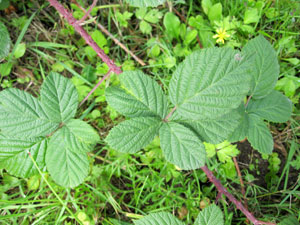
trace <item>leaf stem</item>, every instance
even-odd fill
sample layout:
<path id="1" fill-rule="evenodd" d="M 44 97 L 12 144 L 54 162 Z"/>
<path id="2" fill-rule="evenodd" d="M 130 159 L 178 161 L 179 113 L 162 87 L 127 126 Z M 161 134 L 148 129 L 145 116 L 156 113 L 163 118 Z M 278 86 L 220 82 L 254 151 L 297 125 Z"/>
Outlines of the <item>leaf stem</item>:
<path id="1" fill-rule="evenodd" d="M 89 45 L 95 50 L 97 54 L 108 66 L 113 72 L 117 74 L 121 74 L 122 70 L 111 60 L 97 44 L 91 37 L 80 25 L 80 24 L 66 8 L 56 0 L 48 0 L 49 3 L 68 21 L 81 36 L 86 42 Z"/>
<path id="2" fill-rule="evenodd" d="M 66 210 L 70 213 L 73 218 L 74 216 L 74 218 L 79 224 L 83 224 L 82 223 L 73 213 L 67 206 L 67 204 L 65 204 L 65 203 L 59 196 L 54 189 L 50 184 L 38 166 L 36 162 L 32 156 L 30 152 L 28 152 L 28 154 L 34 165 L 38 171 L 42 178 L 46 183 L 55 196 Z"/>
<path id="3" fill-rule="evenodd" d="M 242 211 L 245 216 L 255 225 L 264 225 L 262 224 L 271 225 L 276 225 L 275 223 L 260 221 L 255 218 L 242 204 L 240 201 L 239 201 L 230 193 L 228 191 L 221 183 L 213 174 L 206 165 L 201 168 L 207 176 L 210 181 L 215 185 L 219 193 L 224 194 L 238 209 Z"/>
<path id="4" fill-rule="evenodd" d="M 247 107 L 252 97 L 252 96 L 253 95 L 249 96 L 245 105 L 245 109 Z"/>
<path id="5" fill-rule="evenodd" d="M 163 120 L 163 121 L 168 122 L 168 120 L 172 115 L 175 111 L 177 107 L 176 105 L 171 111 Z"/>

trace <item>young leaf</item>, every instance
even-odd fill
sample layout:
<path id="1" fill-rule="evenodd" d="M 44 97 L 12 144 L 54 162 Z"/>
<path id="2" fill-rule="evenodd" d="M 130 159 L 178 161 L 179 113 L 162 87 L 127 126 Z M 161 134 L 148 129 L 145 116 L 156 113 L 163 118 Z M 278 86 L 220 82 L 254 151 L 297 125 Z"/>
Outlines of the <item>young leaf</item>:
<path id="1" fill-rule="evenodd" d="M 105 140 L 110 146 L 112 148 L 122 152 L 129 153 L 134 153 L 147 146 L 154 138 L 157 135 L 162 122 L 160 119 L 153 117 L 139 117 L 137 118 L 133 118 L 129 120 L 125 121 L 121 123 L 110 131 L 109 134 Z"/>
<path id="2" fill-rule="evenodd" d="M 224 223 L 223 213 L 222 212 L 219 207 L 213 204 L 207 207 L 199 213 L 199 214 L 194 224 L 195 225 L 223 225 Z"/>
<path id="3" fill-rule="evenodd" d="M 230 134 L 236 129 L 240 122 L 240 115 L 236 109 L 231 112 L 219 118 L 213 119 L 203 119 L 195 120 L 185 119 L 181 117 L 175 112 L 171 118 L 171 120 L 180 123 L 194 131 L 200 138 L 201 140 L 209 143 L 216 144 L 220 143 L 227 139 Z"/>
<path id="4" fill-rule="evenodd" d="M 154 213 L 150 214 L 139 220 L 135 220 L 134 223 L 136 225 L 184 225 L 184 223 L 179 220 L 173 215 L 167 212 L 161 212 L 157 213 Z"/>
<path id="5" fill-rule="evenodd" d="M 162 127 L 160 128 L 159 133 L 161 142 L 161 146 L 165 156 L 166 160 L 174 164 L 180 168 L 186 170 L 196 169 L 201 167 L 205 165 L 206 155 L 204 146 L 199 138 L 188 128 L 178 123 L 172 122 L 164 123 Z"/>
<path id="6" fill-rule="evenodd" d="M 211 23 L 215 22 L 213 21 L 218 21 L 222 19 L 222 5 L 221 3 L 217 3 L 215 4 L 209 9 L 208 13 L 208 17 Z"/>
<path id="7" fill-rule="evenodd" d="M 169 37 L 171 41 L 175 38 L 176 40 L 179 36 L 180 32 L 180 21 L 178 17 L 171 12 L 169 12 L 165 14 L 163 21 L 164 26 L 166 29 L 166 33 L 168 37 Z"/>
<path id="8" fill-rule="evenodd" d="M 6 57 L 9 53 L 10 47 L 10 37 L 6 27 L 1 21 L 0 24 L 0 60 L 1 60 Z"/>
<path id="9" fill-rule="evenodd" d="M 292 111 L 292 104 L 290 100 L 284 95 L 277 91 L 273 90 L 271 93 L 264 98 L 256 100 L 251 100 L 248 105 L 247 110 L 248 113 L 253 113 L 261 117 L 266 120 L 274 122 L 278 122 L 280 123 L 285 122 L 290 118 Z"/>
<path id="10" fill-rule="evenodd" d="M 157 116 L 163 118 L 166 116 L 168 108 L 167 99 L 160 86 L 152 79 L 140 71 L 125 71 L 120 76 L 120 81 L 122 84 L 122 88 L 111 87 L 106 90 L 106 99 L 111 106 L 122 114 L 129 117 L 148 116 Z"/>
<path id="11" fill-rule="evenodd" d="M 273 150 L 273 139 L 271 134 L 268 128 L 261 118 L 260 117 L 253 114 L 249 114 L 248 119 L 249 117 L 249 127 L 247 136 L 250 143 L 253 148 L 264 154 L 271 154 Z"/>
<path id="12" fill-rule="evenodd" d="M 45 110 L 38 100 L 31 95 L 23 91 L 14 88 L 6 89 L 0 93 L 0 128 L 3 133 L 12 137 L 35 137 L 44 136 L 49 134 L 57 128 L 59 124 L 55 121 L 51 120 L 45 112 Z"/>
<path id="13" fill-rule="evenodd" d="M 166 0 L 125 0 L 125 2 L 127 2 L 130 6 L 139 7 L 155 7 L 163 4 Z"/>
<path id="14" fill-rule="evenodd" d="M 183 63 L 179 65 L 174 73 L 170 82 L 170 98 L 173 104 L 177 106 L 177 110 L 180 115 L 184 117 L 196 120 L 201 119 L 213 119 L 218 118 L 228 113 L 239 106 L 240 103 L 249 91 L 249 85 L 250 81 L 249 70 L 252 64 L 251 56 L 250 59 L 245 55 L 240 56 L 240 60 L 236 60 L 236 56 L 240 52 L 227 48 L 210 48 L 198 51 L 197 51 L 188 56 Z"/>
<path id="15" fill-rule="evenodd" d="M 88 159 L 86 153 L 82 149 L 78 148 L 77 142 L 74 143 L 74 136 L 65 125 L 53 135 L 50 140 L 46 154 L 46 163 L 47 169 L 51 175 L 54 181 L 58 184 L 65 187 L 69 187 L 73 188 L 83 182 L 86 176 L 88 175 L 89 165 Z"/>
<path id="16" fill-rule="evenodd" d="M 0 161 L 2 166 L 11 174 L 18 177 L 27 178 L 37 173 L 37 170 L 34 165 L 28 154 L 29 151 L 41 170 L 45 165 L 45 156 L 47 145 L 47 140 L 44 138 L 21 138 L 11 137 L 0 135 Z"/>
<path id="17" fill-rule="evenodd" d="M 75 116 L 77 110 L 78 102 L 78 95 L 77 91 L 75 87 L 70 80 L 66 78 L 55 72 L 51 72 L 47 77 L 42 85 L 41 90 L 41 101 L 44 107 L 45 111 L 51 120 L 59 123 L 62 122 L 66 122 Z"/>
<path id="18" fill-rule="evenodd" d="M 268 95 L 274 88 L 276 84 L 279 73 L 279 66 L 276 53 L 274 49 L 270 43 L 262 36 L 259 36 L 251 40 L 250 40 L 242 50 L 242 53 L 249 54 L 256 53 L 254 59 L 253 69 L 250 75 L 253 78 L 250 93 L 249 95 L 252 95 L 254 99 L 259 99 L 264 97 Z"/>

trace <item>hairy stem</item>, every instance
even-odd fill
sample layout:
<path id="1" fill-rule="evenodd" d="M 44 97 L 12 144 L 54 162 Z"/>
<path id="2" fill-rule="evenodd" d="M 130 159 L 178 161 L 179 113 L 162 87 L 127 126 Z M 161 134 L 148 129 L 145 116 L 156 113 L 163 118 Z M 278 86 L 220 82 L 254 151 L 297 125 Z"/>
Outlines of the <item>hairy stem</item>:
<path id="1" fill-rule="evenodd" d="M 101 24 L 99 22 L 93 21 L 94 25 L 95 23 L 99 29 L 108 36 L 115 42 L 115 44 L 119 45 L 127 54 L 131 55 L 131 57 L 137 61 L 140 65 L 145 66 L 146 64 L 138 57 L 123 44 L 116 38 Z M 87 11 L 78 4 L 76 0 L 71 1 L 75 4 L 91 19 L 92 17 Z"/>
<path id="2" fill-rule="evenodd" d="M 48 0 L 49 3 L 66 19 L 74 28 L 81 36 L 86 42 L 89 45 L 95 50 L 97 54 L 108 66 L 111 70 L 113 72 L 117 74 L 123 73 L 122 72 L 122 70 L 112 61 L 96 43 L 91 37 L 80 25 L 79 21 L 77 21 L 69 11 L 61 4 L 56 0 Z"/>
<path id="3" fill-rule="evenodd" d="M 215 185 L 219 193 L 224 194 L 238 209 L 242 211 L 245 216 L 255 225 L 261 225 L 265 224 L 270 225 L 276 225 L 275 223 L 265 222 L 257 220 L 242 204 L 241 202 L 237 200 L 234 196 L 227 191 L 227 190 L 221 183 L 213 174 L 212 171 L 209 170 L 207 166 L 206 166 L 201 167 L 201 168 L 207 176 L 210 181 Z"/>

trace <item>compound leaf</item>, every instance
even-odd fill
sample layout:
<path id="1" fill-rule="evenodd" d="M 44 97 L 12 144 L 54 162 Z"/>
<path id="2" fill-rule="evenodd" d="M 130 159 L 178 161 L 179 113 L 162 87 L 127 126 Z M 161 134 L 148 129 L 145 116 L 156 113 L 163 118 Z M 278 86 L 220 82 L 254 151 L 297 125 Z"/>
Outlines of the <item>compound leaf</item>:
<path id="1" fill-rule="evenodd" d="M 273 150 L 273 139 L 271 134 L 268 128 L 261 118 L 258 116 L 253 114 L 249 114 L 248 119 L 249 117 L 249 125 L 247 137 L 252 147 L 257 150 L 261 153 L 266 154 L 271 154 Z"/>
<path id="2" fill-rule="evenodd" d="M 122 114 L 129 117 L 148 116 L 158 116 L 164 118 L 166 115 L 168 107 L 167 102 L 167 98 L 164 94 L 160 86 L 152 79 L 140 71 L 126 71 L 121 74 L 119 78 L 122 84 L 122 88 L 111 87 L 106 90 L 106 98 L 108 102 L 111 106 Z"/>
<path id="3" fill-rule="evenodd" d="M 240 103 L 249 91 L 250 78 L 249 73 L 252 63 L 252 56 L 242 55 L 237 51 L 227 48 L 209 48 L 203 50 L 197 51 L 188 56 L 183 63 L 180 64 L 174 73 L 170 82 L 170 97 L 173 104 L 177 106 L 178 113 L 187 118 L 196 119 L 214 119 L 226 114 L 240 105 Z"/>
<path id="4" fill-rule="evenodd" d="M 237 110 L 236 109 L 231 112 L 219 118 L 213 119 L 203 119 L 195 120 L 185 119 L 179 116 L 176 112 L 173 114 L 172 121 L 175 121 L 182 124 L 187 127 L 194 131 L 200 138 L 203 141 L 214 144 L 218 144 L 222 142 L 227 139 L 232 132 L 236 129 L 240 122 L 240 117 L 241 117 Z"/>
<path id="5" fill-rule="evenodd" d="M 69 130 L 67 126 L 64 126 L 56 132 L 54 134 L 50 139 L 46 155 L 46 163 L 47 169 L 55 182 L 61 186 L 73 188 L 83 182 L 86 176 L 88 175 L 89 165 L 88 159 L 86 153 L 77 147 L 80 147 L 73 142 L 74 138 L 73 134 Z"/>
<path id="6" fill-rule="evenodd" d="M 44 136 L 49 134 L 57 128 L 59 124 L 55 121 L 51 120 L 45 112 L 44 108 L 36 98 L 29 94 L 23 91 L 14 88 L 6 89 L 0 93 L 0 128 L 2 132 L 9 136 L 14 137 L 35 137 Z"/>
<path id="7" fill-rule="evenodd" d="M 241 104 L 239 108 L 238 107 L 238 112 L 240 116 L 239 123 L 237 127 L 229 136 L 228 140 L 231 142 L 235 142 L 240 141 L 246 138 L 246 137 L 248 133 L 249 126 L 249 122 L 248 113 L 245 112 L 245 108 L 244 104 Z"/>
<path id="8" fill-rule="evenodd" d="M 10 37 L 7 29 L 5 25 L 1 22 L 0 23 L 0 60 L 1 60 L 6 57 L 9 53 L 10 47 Z"/>
<path id="9" fill-rule="evenodd" d="M 223 213 L 222 212 L 220 208 L 215 205 L 211 205 L 207 207 L 200 212 L 194 224 L 195 225 L 214 225 L 218 224 L 219 225 L 223 225 L 224 223 Z"/>
<path id="10" fill-rule="evenodd" d="M 277 91 L 273 90 L 270 94 L 265 97 L 261 99 L 255 100 L 251 100 L 248 105 L 247 110 L 248 113 L 253 113 L 261 117 L 266 120 L 274 122 L 278 122 L 280 123 L 285 122 L 290 118 L 292 111 L 292 103 L 286 96 L 281 93 Z"/>
<path id="11" fill-rule="evenodd" d="M 74 117 L 76 113 L 78 104 L 78 95 L 77 91 L 75 87 L 70 80 L 55 72 L 51 72 L 47 77 L 42 85 L 41 90 L 41 100 L 45 110 L 50 119 L 58 123 L 62 122 L 66 122 L 70 119 Z"/>
<path id="12" fill-rule="evenodd" d="M 29 151 L 41 170 L 45 165 L 45 156 L 47 145 L 47 140 L 44 138 L 21 138 L 11 137 L 0 135 L 0 158 L 1 166 L 5 168 L 9 173 L 15 176 L 25 178 L 32 176 L 38 172 L 28 154 Z"/>
<path id="13" fill-rule="evenodd" d="M 150 214 L 139 220 L 135 220 L 134 223 L 136 225 L 184 225 L 184 223 L 179 220 L 173 215 L 167 212 L 161 212 L 157 213 L 154 213 Z"/>
<path id="14" fill-rule="evenodd" d="M 249 77 L 253 77 L 252 82 L 250 93 L 249 95 L 252 95 L 254 99 L 262 98 L 268 95 L 274 88 L 276 84 L 278 78 L 279 72 L 279 66 L 276 53 L 274 49 L 270 43 L 262 36 L 258 36 L 248 42 L 242 50 L 242 52 L 247 54 L 256 53 L 254 59 L 253 65 L 253 69 Z"/>
<path id="15" fill-rule="evenodd" d="M 127 2 L 130 6 L 139 7 L 155 7 L 163 4 L 167 1 L 165 0 L 125 0 L 125 2 Z"/>
<path id="16" fill-rule="evenodd" d="M 181 124 L 173 122 L 164 123 L 162 127 L 160 128 L 159 133 L 161 142 L 161 146 L 165 156 L 166 160 L 174 164 L 180 168 L 186 170 L 196 169 L 201 167 L 205 165 L 206 155 L 205 148 L 201 141 L 193 131 Z"/>
<path id="17" fill-rule="evenodd" d="M 134 153 L 147 146 L 154 138 L 157 135 L 162 122 L 160 119 L 153 117 L 139 117 L 137 118 L 133 118 L 129 120 L 123 122 L 118 125 L 111 130 L 109 134 L 105 140 L 110 146 L 112 148 L 122 152 L 129 153 Z"/>

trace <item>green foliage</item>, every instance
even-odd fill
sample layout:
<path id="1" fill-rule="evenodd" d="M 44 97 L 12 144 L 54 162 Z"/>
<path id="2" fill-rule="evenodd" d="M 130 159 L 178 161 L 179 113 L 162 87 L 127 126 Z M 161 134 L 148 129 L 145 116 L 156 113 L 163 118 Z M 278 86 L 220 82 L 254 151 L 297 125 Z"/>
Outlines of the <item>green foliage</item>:
<path id="1" fill-rule="evenodd" d="M 177 39 L 179 38 L 180 30 L 180 21 L 178 17 L 171 12 L 169 12 L 165 14 L 163 21 L 164 26 L 166 29 L 166 33 L 170 40 Z"/>
<path id="2" fill-rule="evenodd" d="M 10 37 L 6 27 L 1 21 L 0 24 L 0 60 L 1 60 L 7 56 L 9 52 L 10 48 Z"/>
<path id="3" fill-rule="evenodd" d="M 130 5 L 136 7 L 155 7 L 160 5 L 166 2 L 166 0 L 125 0 L 125 2 L 126 2 Z"/>
<path id="4" fill-rule="evenodd" d="M 34 158 L 39 168 L 43 169 L 46 166 L 52 177 L 59 184 L 66 187 L 74 187 L 81 183 L 88 174 L 89 165 L 86 153 L 99 141 L 99 137 L 92 127 L 80 120 L 72 119 L 76 113 L 78 102 L 78 95 L 76 90 L 72 83 L 67 79 L 56 73 L 50 73 L 44 82 L 41 88 L 41 96 L 40 100 L 25 92 L 14 88 L 6 89 L 0 93 L 0 123 L 1 133 L 0 140 L 1 144 L 0 151 L 1 164 L 10 173 L 16 176 L 23 177 L 29 177 L 37 173 L 37 169 L 34 165 L 28 153 Z"/>
<path id="5" fill-rule="evenodd" d="M 223 214 L 219 207 L 213 204 L 207 207 L 199 213 L 199 214 L 194 224 L 195 225 L 216 225 L 214 224 L 223 225 L 224 223 Z M 157 213 L 153 213 L 139 220 L 134 221 L 134 225 L 158 225 L 162 224 L 165 225 L 169 224 L 176 225 L 184 225 L 184 223 L 179 220 L 173 215 L 169 213 L 165 212 L 161 212 Z"/>

